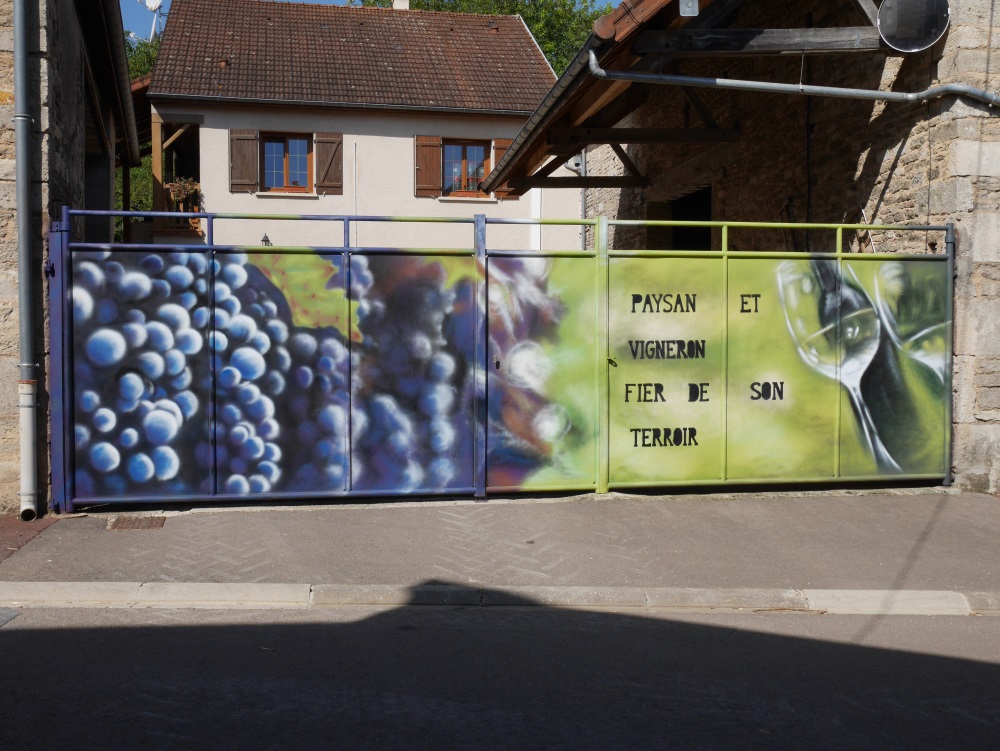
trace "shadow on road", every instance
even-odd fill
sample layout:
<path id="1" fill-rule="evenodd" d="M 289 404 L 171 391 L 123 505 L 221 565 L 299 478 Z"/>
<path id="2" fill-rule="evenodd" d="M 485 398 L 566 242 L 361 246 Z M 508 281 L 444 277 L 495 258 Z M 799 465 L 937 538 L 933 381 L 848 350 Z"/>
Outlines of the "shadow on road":
<path id="1" fill-rule="evenodd" d="M 632 614 L 532 608 L 405 608 L 383 611 L 59 611 L 59 628 L 27 626 L 29 613 L 0 628 L 0 657 L 5 683 L 0 701 L 0 748 L 170 748 L 379 749 L 514 748 L 585 749 L 654 748 L 703 749 L 760 748 L 995 748 L 1000 735 L 1000 665 L 835 643 L 829 640 L 856 628 L 831 616 L 777 615 L 706 617 L 684 616 L 669 620 Z M 945 619 L 924 618 L 920 624 L 933 632 Z M 986 619 L 968 619 L 972 628 Z"/>

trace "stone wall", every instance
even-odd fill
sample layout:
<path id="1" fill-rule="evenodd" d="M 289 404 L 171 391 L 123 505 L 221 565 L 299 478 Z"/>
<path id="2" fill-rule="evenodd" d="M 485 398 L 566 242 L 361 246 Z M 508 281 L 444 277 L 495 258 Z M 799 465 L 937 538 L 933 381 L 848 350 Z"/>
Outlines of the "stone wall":
<path id="1" fill-rule="evenodd" d="M 38 437 L 40 508 L 44 508 L 48 495 L 50 450 L 47 353 L 48 325 L 47 287 L 43 271 L 47 258 L 47 227 L 62 204 L 82 203 L 85 106 L 83 76 L 83 45 L 73 0 L 39 0 L 27 3 L 29 47 L 28 77 L 31 96 L 32 135 L 29 158 L 33 189 L 32 256 L 31 282 L 35 301 L 35 346 L 39 385 Z M 15 167 L 13 41 L 13 0 L 0 0 L 0 372 L 7 375 L 6 385 L 0 385 L 0 514 L 15 512 L 19 505 L 19 417 L 17 403 L 17 387 L 19 352 L 18 280 Z"/>
<path id="2" fill-rule="evenodd" d="M 588 213 L 621 218 L 643 218 L 650 204 L 708 184 L 712 185 L 713 219 L 735 221 L 850 222 L 938 224 L 953 221 L 958 229 L 955 359 L 954 466 L 958 483 L 969 489 L 1000 492 L 1000 109 L 951 96 L 918 105 L 706 90 L 696 92 L 721 128 L 739 128 L 740 140 L 728 152 L 709 159 L 707 146 L 665 145 L 629 148 L 630 156 L 653 182 L 647 190 L 588 190 Z M 934 49 L 900 58 L 871 54 L 805 58 L 736 58 L 679 62 L 679 74 L 910 92 L 956 81 L 993 92 L 1000 92 L 1000 0 L 952 0 L 950 32 Z M 755 28 L 861 25 L 864 21 L 852 2 L 786 1 L 746 3 L 734 25 Z M 631 127 L 705 127 L 678 88 L 651 85 L 647 102 L 620 124 Z M 745 249 L 833 251 L 832 232 L 732 231 L 729 247 Z M 909 239 L 878 231 L 871 234 L 877 251 L 940 252 L 940 237 Z M 618 159 L 606 146 L 589 151 L 589 174 L 624 174 Z M 611 228 L 611 248 L 641 247 L 643 239 L 636 228 Z M 695 156 L 714 166 L 702 172 L 683 168 Z M 667 178 L 680 174 L 691 183 L 685 186 Z M 857 248 L 857 237 L 846 238 Z"/>

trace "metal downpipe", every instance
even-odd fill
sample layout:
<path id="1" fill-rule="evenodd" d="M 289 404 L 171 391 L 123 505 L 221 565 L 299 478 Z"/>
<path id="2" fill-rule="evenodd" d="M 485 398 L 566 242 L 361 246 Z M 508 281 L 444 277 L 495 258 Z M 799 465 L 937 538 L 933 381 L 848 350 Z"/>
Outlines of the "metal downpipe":
<path id="1" fill-rule="evenodd" d="M 954 83 L 935 86 L 919 92 L 887 92 L 861 89 L 794 84 L 788 84 L 720 78 L 705 78 L 676 75 L 621 71 L 609 71 L 601 68 L 592 50 L 589 55 L 589 70 L 595 76 L 602 79 L 643 83 L 788 94 L 799 94 L 849 99 L 918 103 L 948 95 L 965 96 L 986 103 L 991 107 L 1000 106 L 1000 96 L 966 84 Z"/>
<path id="2" fill-rule="evenodd" d="M 14 74 L 15 112 L 13 116 L 15 133 L 16 177 L 16 196 L 18 256 L 19 355 L 18 406 L 20 417 L 20 519 L 30 521 L 38 516 L 38 498 L 36 436 L 37 402 L 35 397 L 37 389 L 35 355 L 33 338 L 32 253 L 32 219 L 34 212 L 31 199 L 31 177 L 29 169 L 31 134 L 30 100 L 27 70 L 27 29 L 25 0 L 13 0 L 14 41 Z"/>

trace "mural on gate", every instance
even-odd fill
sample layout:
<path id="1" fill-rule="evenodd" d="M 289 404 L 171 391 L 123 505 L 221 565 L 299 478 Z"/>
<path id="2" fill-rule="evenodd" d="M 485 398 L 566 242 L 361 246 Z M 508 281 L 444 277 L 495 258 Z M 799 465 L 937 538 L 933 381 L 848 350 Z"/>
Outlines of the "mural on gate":
<path id="1" fill-rule="evenodd" d="M 511 379 L 509 370 L 474 373 L 477 313 L 487 302 L 475 258 L 395 254 L 352 254 L 349 294 L 344 294 L 343 255 L 306 252 L 219 252 L 214 255 L 177 249 L 152 252 L 79 250 L 72 255 L 73 416 L 75 497 L 361 491 L 432 492 L 474 488 L 477 443 L 486 437 L 476 433 L 487 387 L 491 392 L 490 467 L 510 485 L 530 485 L 532 474 L 559 460 L 560 446 L 572 444 L 574 409 L 552 403 L 541 387 L 542 379 Z M 543 259 L 506 262 L 504 291 L 490 300 L 490 350 L 505 361 L 543 370 L 563 313 L 563 302 L 547 292 L 548 266 Z"/>
<path id="2" fill-rule="evenodd" d="M 947 266 L 939 261 L 866 259 L 672 258 L 610 258 L 607 274 L 609 354 L 606 383 L 600 378 L 597 354 L 601 340 L 594 299 L 606 291 L 595 258 L 491 257 L 484 269 L 473 256 L 394 253 L 353 253 L 347 290 L 343 254 L 257 248 L 233 253 L 159 248 L 155 251 L 76 251 L 72 255 L 74 498 L 218 494 L 472 491 L 479 477 L 492 489 L 589 488 L 597 483 L 599 387 L 607 383 L 609 470 L 611 485 L 945 473 L 948 330 Z M 476 369 L 477 343 L 487 364 Z M 476 462 L 485 441 L 486 466 Z"/>
<path id="3" fill-rule="evenodd" d="M 845 261 L 808 259 L 781 260 L 734 254 L 728 260 L 689 258 L 612 258 L 610 264 L 610 405 L 610 482 L 614 485 L 651 485 L 690 482 L 944 474 L 947 438 L 945 409 L 951 386 L 946 368 L 948 347 L 947 266 L 943 261 L 865 259 L 859 255 Z"/>

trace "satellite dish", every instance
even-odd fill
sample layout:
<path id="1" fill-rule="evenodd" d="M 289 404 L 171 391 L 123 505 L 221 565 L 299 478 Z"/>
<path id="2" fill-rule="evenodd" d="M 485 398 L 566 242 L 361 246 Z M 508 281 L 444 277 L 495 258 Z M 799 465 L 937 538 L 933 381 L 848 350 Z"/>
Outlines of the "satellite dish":
<path id="1" fill-rule="evenodd" d="M 950 22 L 950 12 L 947 0 L 884 0 L 878 11 L 877 22 L 879 33 L 883 41 L 890 47 L 898 51 L 906 53 L 923 51 L 934 45 L 944 34 Z"/>
<path id="2" fill-rule="evenodd" d="M 162 3 L 162 0 L 145 0 L 145 5 L 148 10 L 153 11 L 157 11 L 160 7 Z"/>

